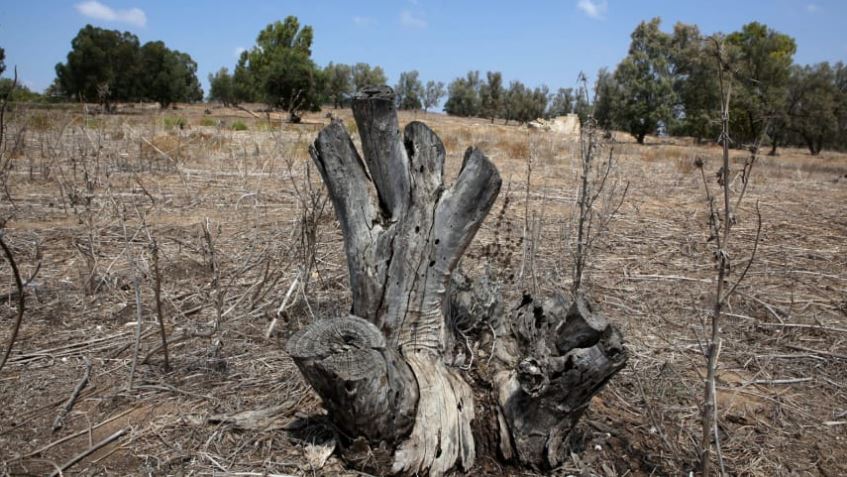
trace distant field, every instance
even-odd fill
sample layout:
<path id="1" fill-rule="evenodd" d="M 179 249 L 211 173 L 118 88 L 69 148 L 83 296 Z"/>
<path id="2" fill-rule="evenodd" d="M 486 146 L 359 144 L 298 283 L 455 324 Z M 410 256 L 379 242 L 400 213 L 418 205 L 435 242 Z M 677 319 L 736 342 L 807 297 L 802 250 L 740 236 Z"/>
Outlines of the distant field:
<path id="1" fill-rule="evenodd" d="M 0 203 L 5 235 L 25 279 L 37 272 L 29 285 L 26 315 L 10 361 L 0 374 L 0 474 L 43 475 L 113 433 L 127 428 L 126 435 L 73 466 L 74 472 L 203 475 L 343 475 L 343 465 L 333 456 L 320 471 L 315 445 L 321 426 L 308 418 L 321 412 L 320 403 L 283 350 L 287 336 L 313 319 L 345 313 L 350 303 L 340 231 L 307 148 L 328 120 L 325 113 L 306 114 L 302 124 L 281 123 L 280 115 L 194 104 L 163 112 L 153 108 L 123 108 L 115 115 L 84 114 L 80 107 L 14 110 L 8 130 L 13 167 Z M 847 466 L 847 155 L 826 152 L 814 157 L 800 149 L 782 149 L 777 157 L 760 156 L 738 215 L 731 250 L 735 275 L 747 264 L 756 234 L 756 203 L 763 224 L 757 256 L 723 318 L 718 394 L 723 458 L 730 475 L 846 475 Z M 707 315 L 715 275 L 708 236 L 708 209 L 695 157 L 703 158 L 710 181 L 719 167 L 720 148 L 679 139 L 651 138 L 642 146 L 618 132 L 611 149 L 619 164 L 610 181 L 629 192 L 589 263 L 588 290 L 601 309 L 626 335 L 630 362 L 597 398 L 581 425 L 583 450 L 556 475 L 680 475 L 696 463 Z M 525 289 L 569 289 L 572 230 L 577 182 L 576 138 L 484 120 L 402 112 L 400 121 L 424 120 L 440 135 L 447 149 L 447 176 L 456 177 L 465 148 L 475 144 L 493 160 L 504 179 L 501 195 L 461 264 L 472 277 L 487 273 L 500 284 L 505 302 L 512 303 Z M 0 264 L 0 343 L 7 344 L 15 314 L 16 293 L 7 262 Z M 168 328 L 171 371 L 163 371 L 155 298 L 154 239 L 158 247 L 162 311 Z M 60 430 L 52 432 L 53 421 L 85 371 L 85 359 L 92 363 L 90 381 Z M 130 389 L 138 308 L 135 282 L 141 295 L 141 345 Z M 272 408 L 262 419 L 237 420 L 234 413 Z M 333 112 L 355 131 L 350 110 Z M 284 300 L 294 279 L 305 272 L 296 293 Z M 281 320 L 269 340 L 264 336 L 273 318 Z M 732 158 L 740 166 L 749 153 L 738 150 Z"/>

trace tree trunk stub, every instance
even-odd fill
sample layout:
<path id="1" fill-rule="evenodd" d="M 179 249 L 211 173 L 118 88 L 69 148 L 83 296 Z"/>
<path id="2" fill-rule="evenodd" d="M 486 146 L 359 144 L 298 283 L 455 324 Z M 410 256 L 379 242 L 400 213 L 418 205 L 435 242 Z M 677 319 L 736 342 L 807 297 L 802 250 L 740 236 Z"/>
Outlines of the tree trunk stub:
<path id="1" fill-rule="evenodd" d="M 453 271 L 495 201 L 502 182 L 495 166 L 476 148 L 467 149 L 457 181 L 448 188 L 443 182 L 445 149 L 437 134 L 417 120 L 400 131 L 392 89 L 383 86 L 366 88 L 355 97 L 352 105 L 362 144 L 364 158 L 359 155 L 342 122 L 335 119 L 321 131 L 309 151 L 328 188 L 344 237 L 352 300 L 350 316 L 313 322 L 290 338 L 288 350 L 306 379 L 321 397 L 334 424 L 347 440 L 362 439 L 393 451 L 392 473 L 442 475 L 456 466 L 468 471 L 477 455 L 476 441 L 499 441 L 498 457 L 542 469 L 557 465 L 568 453 L 565 449 L 570 432 L 591 398 L 626 361 L 619 333 L 581 299 L 569 308 L 562 299 L 531 308 L 526 301 L 508 321 L 499 311 L 470 322 L 489 324 L 479 327 L 479 336 L 497 330 L 488 337 L 496 358 L 485 391 L 495 395 L 477 397 L 460 369 L 453 366 L 456 324 L 445 316 Z M 486 418 L 471 425 L 477 414 L 474 402 L 486 403 Z M 479 285 L 464 297 L 484 294 L 490 303 L 494 294 Z M 466 313 L 478 313 L 481 308 L 459 303 Z"/>

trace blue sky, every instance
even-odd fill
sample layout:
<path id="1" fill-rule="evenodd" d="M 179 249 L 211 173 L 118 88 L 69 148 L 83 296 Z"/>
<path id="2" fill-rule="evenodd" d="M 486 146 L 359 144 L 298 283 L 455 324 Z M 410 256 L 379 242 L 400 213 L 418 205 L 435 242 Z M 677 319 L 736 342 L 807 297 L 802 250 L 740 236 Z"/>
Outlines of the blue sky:
<path id="1" fill-rule="evenodd" d="M 514 1 L 412 0 L 351 1 L 308 0 L 266 1 L 87 0 L 0 0 L 0 47 L 5 48 L 7 68 L 16 65 L 24 84 L 40 92 L 53 81 L 55 64 L 65 60 L 73 36 L 87 23 L 106 28 L 132 31 L 143 42 L 162 39 L 169 47 L 189 53 L 199 65 L 199 76 L 206 90 L 208 74 L 223 66 L 233 68 L 239 48 L 250 48 L 258 32 L 269 23 L 293 15 L 314 28 L 313 58 L 322 67 L 330 61 L 345 63 L 365 62 L 383 66 L 392 84 L 403 70 L 419 69 L 423 80 L 436 79 L 446 83 L 472 69 L 502 71 L 505 81 L 519 79 L 530 85 L 547 84 L 552 89 L 574 86 L 580 70 L 593 75 L 602 66 L 615 66 L 626 53 L 630 34 L 639 21 L 659 15 L 667 32 L 678 21 L 697 24 L 704 33 L 733 31 L 750 21 L 757 20 L 794 37 L 798 44 L 796 63 L 847 61 L 847 1 L 841 0 L 638 0 L 574 0 L 519 2 Z"/>

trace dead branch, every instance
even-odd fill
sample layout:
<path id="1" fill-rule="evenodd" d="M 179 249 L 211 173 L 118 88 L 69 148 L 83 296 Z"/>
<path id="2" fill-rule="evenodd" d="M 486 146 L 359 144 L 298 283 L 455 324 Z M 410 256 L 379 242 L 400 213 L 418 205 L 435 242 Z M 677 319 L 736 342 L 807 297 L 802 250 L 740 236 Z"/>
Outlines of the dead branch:
<path id="1" fill-rule="evenodd" d="M 52 428 L 53 433 L 63 427 L 65 418 L 76 402 L 81 392 L 85 387 L 89 381 L 91 370 L 91 365 L 90 360 L 84 356 L 85 368 L 84 374 L 75 387 L 71 395 L 64 405 L 55 419 Z"/>
<path id="2" fill-rule="evenodd" d="M 0 246 L 3 250 L 5 256 L 10 265 L 18 292 L 17 314 L 7 348 L 0 362 L 0 370 L 2 370 L 10 355 L 21 326 L 25 309 L 25 292 L 17 264 L 10 249 L 3 239 L 3 234 L 0 230 Z"/>

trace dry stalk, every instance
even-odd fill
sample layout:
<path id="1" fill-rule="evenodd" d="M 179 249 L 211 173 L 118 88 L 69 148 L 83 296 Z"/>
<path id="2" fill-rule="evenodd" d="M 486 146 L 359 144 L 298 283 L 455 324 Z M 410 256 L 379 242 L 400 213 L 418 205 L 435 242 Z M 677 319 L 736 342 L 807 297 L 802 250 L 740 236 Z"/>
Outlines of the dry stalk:
<path id="1" fill-rule="evenodd" d="M 154 293 L 155 297 L 157 318 L 158 318 L 164 359 L 164 368 L 167 372 L 170 369 L 166 328 L 165 327 L 161 296 L 161 289 L 162 279 L 159 264 L 159 249 L 157 241 L 151 237 L 151 248 L 154 277 Z"/>
<path id="2" fill-rule="evenodd" d="M 136 306 L 136 319 L 135 336 L 132 361 L 127 390 L 131 391 L 133 387 L 134 377 L 138 358 L 141 339 L 142 319 L 142 305 L 140 285 L 140 279 L 137 274 L 133 279 L 133 284 Z"/>
<path id="3" fill-rule="evenodd" d="M 700 170 L 709 207 L 710 241 L 714 241 L 714 255 L 717 268 L 716 289 L 709 322 L 710 333 L 706 353 L 707 365 L 704 394 L 700 448 L 700 469 L 703 476 L 710 475 L 712 438 L 714 438 L 715 448 L 720 468 L 720 474 L 725 476 L 726 472 L 720 445 L 718 415 L 716 396 L 716 378 L 720 352 L 722 344 L 720 333 L 720 317 L 727 301 L 745 277 L 755 257 L 761 233 L 761 216 L 757 202 L 756 209 L 758 219 L 756 236 L 751 257 L 735 284 L 726 291 L 726 283 L 731 271 L 731 261 L 728 247 L 731 229 L 736 222 L 730 197 L 731 184 L 729 179 L 730 163 L 729 149 L 731 140 L 729 130 L 732 81 L 724 76 L 729 69 L 724 57 L 723 43 L 715 36 L 715 52 L 718 63 L 719 80 L 721 99 L 721 134 L 719 138 L 722 148 L 722 166 L 717 175 L 718 183 L 721 187 L 723 214 L 719 211 L 716 199 L 710 191 L 704 170 L 704 162 L 698 158 L 694 165 Z M 746 191 L 750 175 L 762 137 L 759 137 L 751 149 L 751 156 L 745 163 L 742 174 L 743 187 L 735 206 L 737 209 Z"/>
<path id="4" fill-rule="evenodd" d="M 65 463 L 53 473 L 49 475 L 52 477 L 61 476 L 63 471 L 81 461 L 98 450 L 108 445 L 121 437 L 128 432 L 131 428 L 124 428 L 107 437 L 80 453 L 73 457 Z"/>
<path id="5" fill-rule="evenodd" d="M 2 370 L 10 355 L 21 325 L 25 309 L 25 292 L 24 287 L 17 264 L 10 249 L 3 239 L 2 231 L 0 231 L 0 247 L 3 251 L 6 259 L 9 263 L 12 271 L 14 280 L 18 291 L 18 300 L 17 313 L 11 336 L 6 350 L 0 362 L 0 370 Z"/>
<path id="6" fill-rule="evenodd" d="M 221 279 L 220 266 L 215 247 L 215 241 L 212 236 L 210 228 L 210 222 L 207 217 L 202 224 L 203 234 L 209 256 L 209 263 L 213 276 L 212 287 L 215 294 L 215 298 L 214 302 L 215 310 L 214 334 L 219 333 L 223 314 L 223 310 L 224 298 L 220 283 Z"/>

